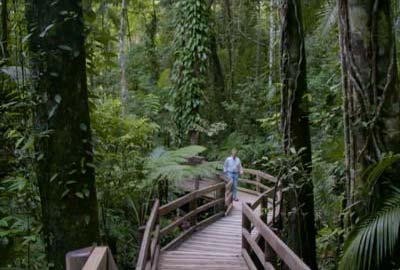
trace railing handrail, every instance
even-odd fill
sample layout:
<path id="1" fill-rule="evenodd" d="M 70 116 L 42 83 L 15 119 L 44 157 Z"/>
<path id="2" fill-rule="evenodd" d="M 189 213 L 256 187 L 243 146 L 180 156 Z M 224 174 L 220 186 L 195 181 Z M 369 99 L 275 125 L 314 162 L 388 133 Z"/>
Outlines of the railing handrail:
<path id="1" fill-rule="evenodd" d="M 193 191 L 165 205 L 161 206 L 159 210 L 160 216 L 161 216 L 165 215 L 190 202 L 201 197 L 202 196 L 217 190 L 224 187 L 226 185 L 223 183 L 219 183 L 214 185 L 206 187 L 205 187 L 201 189 Z"/>
<path id="2" fill-rule="evenodd" d="M 260 261 L 264 264 L 270 264 L 266 259 L 266 254 L 262 252 L 255 240 L 251 236 L 251 223 L 256 228 L 259 234 L 265 240 L 265 244 L 268 244 L 290 269 L 303 270 L 311 270 L 287 245 L 261 220 L 261 218 L 254 214 L 253 210 L 250 206 L 243 202 L 242 208 L 243 218 L 243 233 L 242 243 L 244 255 L 245 259 L 250 258 L 247 253 L 249 249 L 253 249 L 254 252 Z"/>
<path id="3" fill-rule="evenodd" d="M 138 270 L 151 269 L 156 268 L 158 261 L 157 257 L 160 249 L 158 242 L 159 242 L 159 238 L 160 228 L 158 224 L 159 222 L 159 200 L 157 199 L 154 203 L 148 220 L 145 229 L 137 261 L 136 268 Z M 152 241 L 152 236 L 156 236 L 154 238 Z M 153 232 L 155 227 L 157 229 Z M 146 266 L 149 265 L 150 267 Z"/>
<path id="4" fill-rule="evenodd" d="M 257 170 L 244 168 L 243 170 L 243 174 L 239 177 L 238 182 L 241 183 L 249 184 L 255 187 L 253 188 L 255 189 L 250 189 L 242 187 L 238 187 L 238 190 L 258 196 L 259 196 L 264 192 L 272 188 L 270 187 L 272 186 L 268 186 L 268 184 L 275 186 L 277 182 L 277 178 L 267 173 Z M 245 178 L 243 175 L 248 175 L 255 177 L 255 179 L 254 180 Z"/>
<path id="5" fill-rule="evenodd" d="M 264 179 L 275 183 L 276 181 L 277 183 L 277 178 L 267 173 L 263 172 L 259 170 L 244 168 L 243 171 L 245 173 L 255 175 L 260 177 Z"/>

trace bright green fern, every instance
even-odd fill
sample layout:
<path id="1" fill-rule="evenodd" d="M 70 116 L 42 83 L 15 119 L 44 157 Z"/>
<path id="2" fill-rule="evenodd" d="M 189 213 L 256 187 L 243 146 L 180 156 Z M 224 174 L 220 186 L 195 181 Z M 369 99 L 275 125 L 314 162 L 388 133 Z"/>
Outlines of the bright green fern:
<path id="1" fill-rule="evenodd" d="M 207 149 L 203 147 L 194 145 L 195 146 L 190 146 L 171 151 L 160 152 L 149 159 L 146 164 L 147 176 L 150 181 L 156 181 L 164 179 L 169 179 L 172 183 L 197 176 L 213 176 L 217 171 L 217 167 L 220 165 L 219 162 L 207 162 L 195 166 L 187 164 L 188 159 L 198 155 Z"/>

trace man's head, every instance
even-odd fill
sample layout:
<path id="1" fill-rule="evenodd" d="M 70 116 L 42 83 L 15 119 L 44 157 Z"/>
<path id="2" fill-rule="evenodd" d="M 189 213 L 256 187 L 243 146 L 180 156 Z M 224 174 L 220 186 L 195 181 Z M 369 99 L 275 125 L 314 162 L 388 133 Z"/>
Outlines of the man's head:
<path id="1" fill-rule="evenodd" d="M 231 155 L 234 159 L 237 155 L 237 149 L 233 148 L 231 151 Z"/>

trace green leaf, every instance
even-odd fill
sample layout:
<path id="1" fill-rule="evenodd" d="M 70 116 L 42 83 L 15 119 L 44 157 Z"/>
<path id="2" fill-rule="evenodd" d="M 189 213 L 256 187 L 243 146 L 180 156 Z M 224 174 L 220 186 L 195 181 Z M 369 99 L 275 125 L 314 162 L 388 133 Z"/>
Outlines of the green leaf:
<path id="1" fill-rule="evenodd" d="M 51 24 L 47 26 L 39 35 L 41 38 L 45 37 L 49 30 L 54 27 L 54 24 Z"/>
<path id="2" fill-rule="evenodd" d="M 55 96 L 55 100 L 59 105 L 62 99 L 62 97 L 58 94 L 56 95 Z"/>
<path id="3" fill-rule="evenodd" d="M 81 192 L 76 192 L 75 195 L 79 198 L 83 199 L 84 197 L 83 193 Z"/>
<path id="4" fill-rule="evenodd" d="M 66 51 L 72 51 L 72 48 L 70 46 L 66 45 L 59 45 L 58 48 L 59 48 Z"/>

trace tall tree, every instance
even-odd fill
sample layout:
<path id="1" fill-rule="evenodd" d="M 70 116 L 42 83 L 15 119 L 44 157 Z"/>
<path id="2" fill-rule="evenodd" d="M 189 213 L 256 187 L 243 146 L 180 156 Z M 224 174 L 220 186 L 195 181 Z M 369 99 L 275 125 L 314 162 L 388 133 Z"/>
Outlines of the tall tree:
<path id="1" fill-rule="evenodd" d="M 151 79 L 152 83 L 156 83 L 159 77 L 160 73 L 160 66 L 157 51 L 157 47 L 156 40 L 158 28 L 159 19 L 157 13 L 157 5 L 155 1 L 156 0 L 152 0 L 152 8 L 150 21 L 148 23 L 146 22 L 145 26 L 146 30 L 145 45 L 151 68 Z"/>
<path id="2" fill-rule="evenodd" d="M 234 59 L 234 55 L 233 32 L 233 23 L 232 12 L 231 1 L 229 0 L 224 0 L 223 6 L 224 10 L 224 24 L 225 24 L 227 28 L 226 33 L 226 46 L 228 53 L 228 69 L 226 81 L 226 87 L 227 97 L 231 97 L 233 85 L 234 85 L 234 77 L 233 73 Z"/>
<path id="3" fill-rule="evenodd" d="M 125 44 L 125 21 L 127 6 L 127 0 L 122 0 L 121 5 L 120 19 L 119 40 L 119 55 L 121 74 L 121 81 L 120 79 L 121 86 L 121 98 L 123 107 L 123 111 L 125 112 L 128 98 L 128 91 L 126 77 L 126 65 Z"/>
<path id="4" fill-rule="evenodd" d="M 276 33 L 275 26 L 275 5 L 274 0 L 270 0 L 269 21 L 269 49 L 268 47 L 269 53 L 269 61 L 268 65 L 269 69 L 268 80 L 268 85 L 271 90 L 273 83 L 273 74 L 274 76 L 273 70 L 274 64 L 275 58 L 274 60 L 275 44 L 275 31 Z"/>
<path id="5" fill-rule="evenodd" d="M 209 110 L 212 121 L 220 121 L 226 119 L 224 107 L 220 105 L 226 100 L 225 83 L 225 78 L 221 61 L 218 53 L 219 45 L 217 40 L 218 36 L 217 30 L 215 28 L 215 23 L 216 19 L 215 16 L 215 12 L 213 13 L 213 7 L 214 1 L 209 0 L 209 15 L 213 14 L 212 23 L 212 26 L 210 30 L 209 43 L 210 58 L 209 59 L 209 77 L 211 78 L 213 94 L 213 101 L 215 101 L 211 103 L 215 110 Z"/>
<path id="6" fill-rule="evenodd" d="M 363 173 L 367 167 L 380 161 L 385 152 L 400 153 L 400 94 L 397 82 L 397 69 L 395 43 L 391 10 L 391 1 L 357 0 L 338 0 L 339 20 L 343 78 L 345 127 L 347 176 L 348 190 L 347 202 L 349 206 L 354 204 L 362 198 L 355 195 L 356 187 L 365 184 L 363 180 Z M 357 207 L 361 214 L 365 213 L 366 207 Z"/>
<path id="7" fill-rule="evenodd" d="M 185 134 L 189 134 L 190 144 L 198 144 L 199 140 L 199 134 L 197 127 L 200 123 L 201 118 L 199 109 L 202 103 L 202 95 L 205 85 L 206 70 L 209 52 L 208 39 L 208 15 L 209 9 L 207 0 L 178 0 L 176 8 L 177 12 L 176 17 L 175 50 L 175 59 L 173 76 L 174 86 L 175 121 L 182 140 Z"/>
<path id="8" fill-rule="evenodd" d="M 98 219 L 91 134 L 89 114 L 85 63 L 84 30 L 82 4 L 80 0 L 61 1 L 45 0 L 41 1 L 33 0 L 27 0 L 26 15 L 30 34 L 29 45 L 33 85 L 33 89 L 38 97 L 38 103 L 35 113 L 35 126 L 38 134 L 35 144 L 37 155 L 37 162 L 36 171 L 39 187 L 42 210 L 42 217 L 48 260 L 55 269 L 64 269 L 64 257 L 67 251 L 91 245 L 99 239 Z"/>
<path id="9" fill-rule="evenodd" d="M 316 256 L 316 248 L 315 237 L 316 231 L 314 221 L 314 206 L 313 185 L 311 179 L 311 145 L 308 115 L 308 108 L 307 99 L 304 97 L 307 91 L 306 72 L 306 63 L 304 41 L 304 34 L 302 21 L 301 0 L 284 0 L 282 7 L 282 23 L 281 64 L 282 71 L 281 110 L 284 152 L 290 156 L 292 147 L 300 156 L 301 165 L 304 169 L 304 175 L 295 177 L 296 183 L 283 183 L 289 186 L 289 190 L 285 196 L 285 205 L 287 221 L 287 229 L 288 245 L 313 269 L 317 269 Z"/>
<path id="10" fill-rule="evenodd" d="M 7 59 L 9 57 L 8 44 L 8 31 L 9 33 L 8 24 L 8 12 L 7 1 L 9 0 L 2 0 L 1 3 L 1 22 L 2 26 L 1 41 L 1 54 L 3 58 L 3 59 Z"/>

